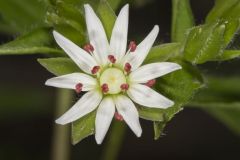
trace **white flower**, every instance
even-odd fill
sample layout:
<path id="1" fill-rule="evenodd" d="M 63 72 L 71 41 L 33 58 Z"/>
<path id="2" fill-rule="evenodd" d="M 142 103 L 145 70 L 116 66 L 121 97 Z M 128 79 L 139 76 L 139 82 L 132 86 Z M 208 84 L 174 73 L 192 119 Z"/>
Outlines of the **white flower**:
<path id="1" fill-rule="evenodd" d="M 127 41 L 129 5 L 125 5 L 121 10 L 117 18 L 113 30 L 109 45 L 102 23 L 96 15 L 90 5 L 84 5 L 85 10 L 86 22 L 90 43 L 82 49 L 59 33 L 55 31 L 53 33 L 55 39 L 58 44 L 79 67 L 84 73 L 74 73 L 52 78 L 46 81 L 46 85 L 63 88 L 75 89 L 78 93 L 82 91 L 87 91 L 76 104 L 55 122 L 63 125 L 74 121 L 97 109 L 95 124 L 95 138 L 97 143 L 101 145 L 115 113 L 117 118 L 123 119 L 136 135 L 137 137 L 141 136 L 142 130 L 139 121 L 139 114 L 133 102 L 146 107 L 166 109 L 175 103 L 150 88 L 154 83 L 156 78 L 182 68 L 178 64 L 168 62 L 154 63 L 141 66 L 144 60 L 152 46 L 159 32 L 159 27 L 156 25 L 144 40 L 140 44 L 136 46 L 135 42 L 131 41 L 127 51 Z M 114 110 L 116 106 L 117 111 Z"/>

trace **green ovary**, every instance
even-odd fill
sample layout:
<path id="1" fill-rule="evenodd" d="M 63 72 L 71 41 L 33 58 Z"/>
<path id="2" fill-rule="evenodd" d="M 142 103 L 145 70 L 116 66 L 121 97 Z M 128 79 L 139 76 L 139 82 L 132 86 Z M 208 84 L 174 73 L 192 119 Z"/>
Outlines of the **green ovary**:
<path id="1" fill-rule="evenodd" d="M 114 68 L 109 68 L 107 69 L 101 74 L 100 79 L 100 85 L 102 86 L 103 84 L 107 84 L 109 89 L 108 94 L 117 94 L 121 92 L 121 87 L 120 87 L 121 85 L 126 83 L 126 78 L 124 74 L 120 69 Z"/>

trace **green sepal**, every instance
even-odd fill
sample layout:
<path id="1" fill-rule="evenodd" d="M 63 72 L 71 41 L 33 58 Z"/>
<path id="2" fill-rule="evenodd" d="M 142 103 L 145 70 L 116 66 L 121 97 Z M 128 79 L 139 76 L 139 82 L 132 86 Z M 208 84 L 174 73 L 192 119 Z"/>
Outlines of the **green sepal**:
<path id="1" fill-rule="evenodd" d="M 78 143 L 85 138 L 89 136 L 94 134 L 95 132 L 95 124 L 96 110 L 92 112 L 77 120 L 72 123 L 72 144 L 74 145 Z"/>
<path id="2" fill-rule="evenodd" d="M 162 122 L 156 121 L 154 123 L 153 121 L 154 133 L 154 139 L 157 140 L 159 139 L 162 134 L 164 129 L 166 125 L 166 122 Z"/>
<path id="3" fill-rule="evenodd" d="M 50 72 L 57 76 L 73 73 L 78 72 L 83 72 L 80 69 L 71 59 L 67 58 L 59 57 L 61 58 L 46 58 L 38 59 L 38 62 L 45 68 Z"/>
<path id="4" fill-rule="evenodd" d="M 144 59 L 144 64 L 152 63 L 157 62 L 166 61 L 171 58 L 176 57 L 179 53 L 180 44 L 178 43 L 167 43 L 165 44 L 161 44 L 153 47 L 148 54 L 145 60 Z"/>
<path id="5" fill-rule="evenodd" d="M 136 105 L 139 113 L 140 118 L 142 118 L 146 120 L 155 121 L 164 121 L 164 118 L 162 112 L 163 114 L 163 110 L 161 109 L 154 108 L 150 108 L 142 106 Z"/>

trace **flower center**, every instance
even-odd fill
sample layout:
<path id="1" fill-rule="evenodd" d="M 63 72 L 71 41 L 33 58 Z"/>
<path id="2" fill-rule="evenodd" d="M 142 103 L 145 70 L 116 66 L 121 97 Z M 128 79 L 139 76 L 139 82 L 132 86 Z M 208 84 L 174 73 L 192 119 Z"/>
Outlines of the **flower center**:
<path id="1" fill-rule="evenodd" d="M 109 85 L 108 86 L 108 92 L 106 93 L 111 94 L 117 94 L 121 92 L 122 91 L 121 86 L 122 84 L 126 84 L 126 78 L 124 74 L 120 69 L 114 68 L 109 68 L 107 69 L 101 74 L 100 79 L 100 84 L 101 86 L 105 84 Z"/>

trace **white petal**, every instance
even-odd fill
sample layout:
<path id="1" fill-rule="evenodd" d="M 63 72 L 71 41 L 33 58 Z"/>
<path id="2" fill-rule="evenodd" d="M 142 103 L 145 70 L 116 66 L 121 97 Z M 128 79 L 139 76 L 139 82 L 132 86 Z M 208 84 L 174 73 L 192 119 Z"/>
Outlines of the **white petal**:
<path id="1" fill-rule="evenodd" d="M 71 73 L 73 74 L 69 74 L 57 77 L 52 78 L 47 80 L 45 84 L 45 85 L 50 86 L 59 87 L 57 88 L 62 88 L 75 89 L 75 87 L 78 83 L 82 83 L 83 84 L 82 91 L 88 91 L 94 89 L 97 83 L 96 79 L 86 74 L 80 73 Z"/>
<path id="2" fill-rule="evenodd" d="M 90 91 L 83 95 L 79 101 L 70 109 L 58 119 L 55 122 L 63 125 L 74 121 L 80 118 L 89 113 L 95 109 L 96 109 L 100 102 L 102 98 L 102 94 L 97 91 L 93 91 L 95 90 L 91 91 Z"/>
<path id="3" fill-rule="evenodd" d="M 126 52 L 127 41 L 128 27 L 129 8 L 129 6 L 127 3 L 121 10 L 116 20 L 112 33 L 110 43 L 111 53 L 115 55 L 116 59 L 119 60 L 123 57 Z"/>
<path id="4" fill-rule="evenodd" d="M 97 16 L 93 10 L 90 5 L 86 4 L 85 6 L 84 4 L 85 12 L 85 16 L 88 33 L 90 42 L 93 45 L 94 49 L 94 54 L 97 60 L 104 64 L 107 63 L 107 57 L 109 50 L 109 44 L 106 36 L 105 31 L 102 24 L 100 20 Z"/>
<path id="5" fill-rule="evenodd" d="M 136 135 L 138 137 L 140 137 L 142 133 L 142 131 L 139 120 L 139 115 L 137 110 L 133 102 L 127 97 L 123 95 L 118 95 L 120 96 L 116 96 L 115 101 L 116 107 L 118 111 L 122 116 L 125 121 L 132 130 Z"/>
<path id="6" fill-rule="evenodd" d="M 97 64 L 93 57 L 88 54 L 90 53 L 88 53 L 82 49 L 59 33 L 55 31 L 53 31 L 53 35 L 55 39 L 58 44 L 68 55 L 84 72 L 91 74 L 91 71 L 93 67 L 97 65 Z"/>
<path id="7" fill-rule="evenodd" d="M 95 131 L 96 129 L 95 137 L 97 144 L 101 144 L 109 128 L 113 117 L 115 112 L 115 106 L 112 97 L 105 97 L 100 104 L 98 109 L 97 112 L 95 122 Z"/>
<path id="8" fill-rule="evenodd" d="M 160 63 L 153 63 L 142 66 L 136 70 L 132 72 L 129 76 L 131 82 L 140 83 L 144 83 L 148 81 L 149 80 L 154 79 L 156 78 L 164 75 L 179 69 L 181 69 L 181 66 L 175 63 L 166 62 L 162 62 Z"/>
<path id="9" fill-rule="evenodd" d="M 151 48 L 154 43 L 155 40 L 158 34 L 159 30 L 159 29 L 158 25 L 155 25 L 151 32 L 148 35 L 137 47 L 135 51 L 126 55 L 124 59 L 124 63 L 123 65 L 128 62 L 129 63 L 130 63 L 132 67 L 132 71 L 133 71 L 139 67 L 143 62 Z"/>
<path id="10" fill-rule="evenodd" d="M 132 84 L 127 92 L 130 98 L 135 102 L 139 104 L 147 107 L 156 108 L 167 108 L 175 104 L 174 103 L 174 102 L 168 99 L 162 95 L 148 87 L 144 85 L 138 84 Z"/>

